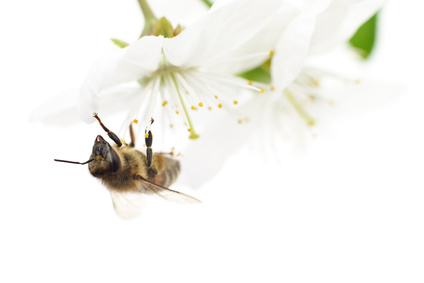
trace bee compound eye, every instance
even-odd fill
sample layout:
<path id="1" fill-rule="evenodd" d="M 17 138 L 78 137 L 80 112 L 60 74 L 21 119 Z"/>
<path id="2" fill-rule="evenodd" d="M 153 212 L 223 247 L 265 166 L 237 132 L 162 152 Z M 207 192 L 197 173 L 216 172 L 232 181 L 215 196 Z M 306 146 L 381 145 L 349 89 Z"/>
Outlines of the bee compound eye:
<path id="1" fill-rule="evenodd" d="M 112 167 L 111 169 L 112 173 L 116 173 L 120 171 L 121 167 L 121 162 L 119 157 L 117 153 L 113 150 L 110 151 L 111 157 L 111 161 Z"/>

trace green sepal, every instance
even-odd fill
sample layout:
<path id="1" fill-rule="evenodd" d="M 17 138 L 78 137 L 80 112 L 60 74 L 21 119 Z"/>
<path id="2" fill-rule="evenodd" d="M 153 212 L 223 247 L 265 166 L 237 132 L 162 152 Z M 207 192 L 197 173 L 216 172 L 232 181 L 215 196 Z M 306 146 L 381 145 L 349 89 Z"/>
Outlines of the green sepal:
<path id="1" fill-rule="evenodd" d="M 158 36 L 162 35 L 163 36 L 166 38 L 172 38 L 174 35 L 174 31 L 172 26 L 170 22 L 164 17 L 161 17 L 156 23 L 153 29 L 153 35 Z"/>
<path id="2" fill-rule="evenodd" d="M 181 33 L 183 30 L 183 28 L 179 23 L 175 29 L 174 28 L 173 35 L 174 37 Z"/>
<path id="3" fill-rule="evenodd" d="M 120 48 L 124 48 L 128 46 L 129 44 L 121 40 L 113 38 L 111 38 L 111 41 Z"/>
<path id="4" fill-rule="evenodd" d="M 363 59 L 367 59 L 372 52 L 375 45 L 377 29 L 378 12 L 375 14 L 359 28 L 349 41 L 350 45 L 355 48 L 355 49 Z"/>

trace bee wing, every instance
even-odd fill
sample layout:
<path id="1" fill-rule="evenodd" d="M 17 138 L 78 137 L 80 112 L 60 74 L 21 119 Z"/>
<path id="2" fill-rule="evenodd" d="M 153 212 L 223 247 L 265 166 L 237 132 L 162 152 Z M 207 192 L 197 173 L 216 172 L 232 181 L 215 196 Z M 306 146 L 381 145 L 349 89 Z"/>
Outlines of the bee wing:
<path id="1" fill-rule="evenodd" d="M 123 193 L 111 190 L 110 192 L 115 210 L 117 214 L 121 217 L 125 219 L 130 219 L 138 216 L 141 212 L 145 205 L 145 198 L 143 193 L 135 192 L 125 192 Z"/>
<path id="2" fill-rule="evenodd" d="M 173 190 L 170 189 L 166 187 L 156 184 L 144 179 L 145 180 L 141 180 L 142 187 L 144 188 L 146 192 L 150 192 L 155 194 L 167 200 L 172 201 L 179 203 L 201 203 L 201 201 L 193 197 L 183 193 Z"/>

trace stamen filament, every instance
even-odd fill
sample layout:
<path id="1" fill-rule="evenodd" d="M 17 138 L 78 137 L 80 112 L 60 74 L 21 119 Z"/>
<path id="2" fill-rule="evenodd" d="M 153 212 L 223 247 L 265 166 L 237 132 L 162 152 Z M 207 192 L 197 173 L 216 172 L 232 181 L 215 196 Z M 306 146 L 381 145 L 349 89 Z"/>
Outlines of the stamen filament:
<path id="1" fill-rule="evenodd" d="M 292 94 L 291 92 L 286 89 L 285 91 L 284 89 L 284 94 L 290 103 L 300 116 L 300 117 L 304 119 L 307 124 L 307 125 L 312 126 L 316 123 L 315 122 L 313 118 L 309 116 L 309 115 L 303 108 L 300 104 L 295 98 Z"/>
<path id="2" fill-rule="evenodd" d="M 170 75 L 173 81 L 178 94 L 179 99 L 183 108 L 185 114 L 187 118 L 187 120 L 189 124 L 190 134 L 189 138 L 192 139 L 196 139 L 200 136 L 199 135 L 195 133 L 194 128 L 191 121 L 187 110 L 182 97 L 181 94 L 178 84 L 173 73 L 171 71 Z"/>

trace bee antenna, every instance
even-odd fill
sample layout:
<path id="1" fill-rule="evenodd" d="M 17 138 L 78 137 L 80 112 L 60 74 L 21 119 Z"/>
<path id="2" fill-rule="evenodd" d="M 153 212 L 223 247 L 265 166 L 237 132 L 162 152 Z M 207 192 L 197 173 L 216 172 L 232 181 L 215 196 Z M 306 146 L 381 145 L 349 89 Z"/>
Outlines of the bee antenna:
<path id="1" fill-rule="evenodd" d="M 74 164 L 78 164 L 83 165 L 91 162 L 95 159 L 93 158 L 91 159 L 90 159 L 87 161 L 82 163 L 80 162 L 71 161 L 56 159 L 54 159 L 54 161 L 68 163 Z"/>

